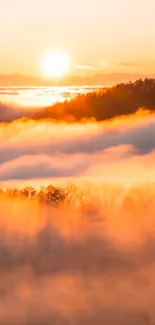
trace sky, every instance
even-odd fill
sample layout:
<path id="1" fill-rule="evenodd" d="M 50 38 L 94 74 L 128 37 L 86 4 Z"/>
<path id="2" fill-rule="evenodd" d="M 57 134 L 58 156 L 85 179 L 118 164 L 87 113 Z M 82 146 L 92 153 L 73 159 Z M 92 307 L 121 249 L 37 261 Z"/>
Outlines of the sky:
<path id="1" fill-rule="evenodd" d="M 109 1 L 101 0 L 56 0 L 58 1 L 50 0 L 0 0 L 1 6 L 1 11 L 0 28 L 1 32 L 0 43 L 0 74 L 13 74 L 17 73 L 37 76 L 40 72 L 38 67 L 38 63 L 43 54 L 55 48 L 66 51 L 71 57 L 72 68 L 71 73 L 85 75 L 99 73 L 142 73 L 150 74 L 155 72 L 155 54 L 154 31 L 155 24 L 154 20 L 155 4 L 155 0 L 107 0 Z M 83 67 L 79 69 L 76 67 Z"/>

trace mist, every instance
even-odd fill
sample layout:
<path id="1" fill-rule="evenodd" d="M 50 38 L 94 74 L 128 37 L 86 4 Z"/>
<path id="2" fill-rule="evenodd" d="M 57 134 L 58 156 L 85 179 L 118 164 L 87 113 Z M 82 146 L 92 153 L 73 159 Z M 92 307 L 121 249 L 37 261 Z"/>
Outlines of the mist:
<path id="1" fill-rule="evenodd" d="M 86 215 L 82 213 L 81 205 L 62 205 L 55 208 L 49 205 L 44 205 L 35 200 L 19 198 L 15 199 L 0 197 L 1 212 L 0 223 L 0 320 L 2 324 L 52 324 L 99 324 L 133 324 L 137 325 L 146 324 L 153 324 L 155 320 L 154 303 L 154 274 L 155 270 L 154 259 L 155 244 L 154 237 L 154 213 L 155 209 L 154 202 L 155 188 L 150 186 L 143 186 L 127 190 L 107 189 L 101 187 L 98 193 L 102 194 L 102 199 L 98 205 L 99 217 L 92 218 L 90 214 Z M 97 188 L 92 189 L 92 193 L 96 193 Z"/>
<path id="2" fill-rule="evenodd" d="M 96 325 L 146 325 L 155 324 L 154 300 L 155 296 L 154 274 L 155 270 L 155 235 L 155 140 L 154 81 L 144 81 L 133 84 L 119 85 L 105 93 L 80 96 L 70 102 L 60 103 L 48 108 L 28 108 L 11 104 L 1 104 L 0 109 L 0 305 L 0 324 L 9 325 L 43 325 Z M 136 91 L 140 91 L 139 98 Z"/>

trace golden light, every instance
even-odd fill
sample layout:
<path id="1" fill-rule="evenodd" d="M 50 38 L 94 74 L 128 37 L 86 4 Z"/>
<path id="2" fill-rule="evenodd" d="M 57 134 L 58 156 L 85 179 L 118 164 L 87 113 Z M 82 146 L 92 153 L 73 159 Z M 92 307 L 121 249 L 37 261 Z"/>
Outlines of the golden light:
<path id="1" fill-rule="evenodd" d="M 57 50 L 53 50 L 53 51 L 46 53 L 43 57 L 40 64 L 41 72 L 44 77 L 51 78 L 57 78 L 62 77 L 69 72 L 70 66 L 70 60 L 69 55 L 65 52 Z"/>

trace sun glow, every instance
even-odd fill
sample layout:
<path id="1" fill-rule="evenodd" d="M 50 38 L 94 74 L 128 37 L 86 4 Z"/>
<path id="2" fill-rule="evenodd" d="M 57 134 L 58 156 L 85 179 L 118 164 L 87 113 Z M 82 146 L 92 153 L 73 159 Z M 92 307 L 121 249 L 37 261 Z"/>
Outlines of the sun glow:
<path id="1" fill-rule="evenodd" d="M 69 55 L 65 52 L 57 50 L 54 50 L 54 51 L 46 53 L 43 57 L 40 64 L 41 72 L 44 77 L 51 78 L 58 78 L 62 77 L 69 72 L 70 66 L 70 60 Z"/>

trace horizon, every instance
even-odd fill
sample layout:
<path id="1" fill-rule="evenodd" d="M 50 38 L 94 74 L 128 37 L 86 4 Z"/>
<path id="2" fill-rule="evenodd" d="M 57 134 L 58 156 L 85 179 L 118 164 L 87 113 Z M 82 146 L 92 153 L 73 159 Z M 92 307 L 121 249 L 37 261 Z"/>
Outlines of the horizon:
<path id="1" fill-rule="evenodd" d="M 133 82 L 140 79 L 151 78 L 155 78 L 155 73 L 149 74 L 142 74 L 120 73 L 101 73 L 89 75 L 82 76 L 74 75 L 70 75 L 66 77 L 63 77 L 59 79 L 43 78 L 40 76 L 35 76 L 23 74 L 17 73 L 19 74 L 0 74 L 0 87 L 9 87 L 13 86 L 17 87 L 28 86 L 33 87 L 46 86 L 56 87 L 58 86 L 62 87 L 83 86 L 106 86 L 108 87 L 121 83 Z"/>

